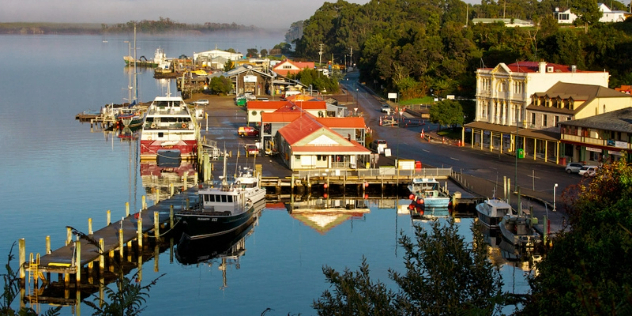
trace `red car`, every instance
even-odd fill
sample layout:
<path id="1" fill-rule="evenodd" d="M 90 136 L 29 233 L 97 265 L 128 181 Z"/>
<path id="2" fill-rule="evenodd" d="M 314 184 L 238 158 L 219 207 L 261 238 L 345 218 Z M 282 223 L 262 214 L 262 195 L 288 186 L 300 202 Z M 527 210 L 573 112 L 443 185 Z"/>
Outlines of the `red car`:
<path id="1" fill-rule="evenodd" d="M 249 126 L 243 126 L 238 128 L 238 135 L 241 137 L 247 137 L 245 136 L 252 137 L 258 137 L 260 133 L 259 130 Z"/>

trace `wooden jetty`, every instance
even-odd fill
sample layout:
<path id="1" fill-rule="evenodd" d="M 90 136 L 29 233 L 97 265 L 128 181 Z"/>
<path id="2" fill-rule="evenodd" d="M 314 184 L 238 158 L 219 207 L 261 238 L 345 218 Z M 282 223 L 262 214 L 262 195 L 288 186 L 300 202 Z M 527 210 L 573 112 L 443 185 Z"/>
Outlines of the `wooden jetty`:
<path id="1" fill-rule="evenodd" d="M 67 238 L 64 246 L 52 251 L 50 249 L 50 238 L 46 239 L 46 252 L 44 256 L 30 254 L 29 261 L 26 260 L 25 239 L 20 239 L 19 243 L 20 277 L 25 286 L 28 272 L 29 294 L 24 296 L 30 301 L 42 302 L 47 300 L 37 295 L 42 293 L 46 285 L 53 284 L 50 273 L 57 273 L 59 282 L 63 279 L 63 287 L 67 290 L 73 288 L 79 291 L 95 287 L 93 281 L 96 277 L 103 283 L 104 275 L 113 271 L 113 264 L 124 266 L 126 255 L 130 260 L 134 251 L 137 257 L 142 258 L 132 267 L 140 269 L 143 257 L 147 260 L 152 257 L 148 255 L 143 256 L 144 251 L 143 241 L 152 238 L 151 243 L 158 244 L 164 235 L 168 234 L 177 225 L 174 221 L 174 213 L 186 206 L 196 203 L 198 199 L 196 190 L 191 188 L 162 201 L 148 208 L 143 195 L 143 207 L 139 213 L 129 214 L 129 204 L 126 204 L 126 214 L 120 221 L 110 222 L 111 212 L 107 212 L 107 226 L 97 231 L 92 232 L 92 219 L 88 219 L 88 231 L 84 233 L 75 231 L 67 226 Z M 97 262 L 99 269 L 92 269 Z M 89 278 L 87 282 L 82 281 L 85 277 Z M 72 241 L 74 234 L 77 240 Z M 124 270 L 130 271 L 132 266 Z"/>

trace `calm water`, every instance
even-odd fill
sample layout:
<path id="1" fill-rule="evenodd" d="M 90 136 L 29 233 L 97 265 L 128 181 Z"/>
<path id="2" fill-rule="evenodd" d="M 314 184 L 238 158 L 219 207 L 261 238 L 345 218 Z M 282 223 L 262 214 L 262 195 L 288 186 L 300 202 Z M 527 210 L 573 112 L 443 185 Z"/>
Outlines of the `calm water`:
<path id="1" fill-rule="evenodd" d="M 63 245 L 68 225 L 87 232 L 87 218 L 93 218 L 95 230 L 104 226 L 106 210 L 111 210 L 113 219 L 123 216 L 125 202 L 130 201 L 132 210 L 138 210 L 145 191 L 133 148 L 130 144 L 99 132 L 90 133 L 90 126 L 74 120 L 75 115 L 83 110 L 97 109 L 108 103 L 122 103 L 127 96 L 128 76 L 122 58 L 128 51 L 127 37 L 104 38 L 100 36 L 0 36 L 0 57 L 3 66 L 0 79 L 0 178 L 3 182 L 0 230 L 0 253 L 5 259 L 13 242 L 25 237 L 27 253 L 44 253 L 45 237 L 50 234 L 54 250 Z M 239 259 L 239 270 L 234 264 L 226 269 L 227 287 L 223 287 L 222 273 L 217 264 L 185 265 L 169 260 L 169 253 L 159 256 L 159 272 L 154 271 L 154 261 L 148 261 L 143 267 L 143 281 L 148 282 L 161 274 L 166 273 L 152 290 L 145 315 L 204 315 L 226 313 L 234 315 L 258 315 L 267 308 L 274 309 L 266 315 L 315 314 L 309 305 L 328 287 L 321 269 L 326 264 L 340 271 L 347 267 L 356 270 L 365 255 L 370 266 L 373 277 L 389 284 L 387 268 L 403 271 L 402 254 L 396 243 L 399 230 L 411 235 L 413 230 L 409 215 L 397 215 L 395 208 L 381 208 L 371 203 L 369 214 L 340 220 L 324 232 L 314 229 L 306 218 L 291 215 L 283 209 L 266 209 L 245 242 L 246 254 Z M 282 33 L 275 36 L 267 34 L 211 37 L 139 37 L 139 54 L 151 58 L 156 47 L 162 47 L 169 57 L 212 49 L 231 47 L 243 52 L 252 47 L 269 49 L 283 40 Z M 141 72 L 138 77 L 140 101 L 147 101 L 166 91 L 166 83 L 152 79 L 153 72 Z M 503 271 L 507 290 L 522 294 L 528 289 L 521 270 L 505 264 Z M 468 240 L 471 219 L 465 219 L 460 223 L 461 230 Z M 91 309 L 84 304 L 80 311 L 85 315 L 91 314 Z M 62 314 L 72 314 L 72 308 L 65 307 Z"/>

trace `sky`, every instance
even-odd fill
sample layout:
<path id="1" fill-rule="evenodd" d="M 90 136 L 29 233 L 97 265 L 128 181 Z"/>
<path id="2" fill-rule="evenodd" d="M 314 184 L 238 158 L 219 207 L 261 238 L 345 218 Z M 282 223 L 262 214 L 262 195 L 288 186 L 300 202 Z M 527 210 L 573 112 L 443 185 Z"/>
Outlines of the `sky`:
<path id="1" fill-rule="evenodd" d="M 182 23 L 234 23 L 255 26 L 268 29 L 288 29 L 291 23 L 311 17 L 317 9 L 321 7 L 325 1 L 321 0 L 226 0 L 222 1 L 212 0 L 182 0 L 178 1 L 170 0 L 2 0 L 2 8 L 0 12 L 0 22 L 48 22 L 81 23 L 103 23 L 110 24 L 144 20 L 157 20 L 161 17 Z M 345 0 L 351 3 L 365 4 L 370 0 Z"/>

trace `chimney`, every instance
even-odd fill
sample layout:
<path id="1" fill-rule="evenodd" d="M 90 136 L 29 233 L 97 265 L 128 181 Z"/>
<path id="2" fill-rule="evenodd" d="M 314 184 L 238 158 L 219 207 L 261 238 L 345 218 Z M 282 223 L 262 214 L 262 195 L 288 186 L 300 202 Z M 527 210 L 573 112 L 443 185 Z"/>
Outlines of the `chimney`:
<path id="1" fill-rule="evenodd" d="M 541 61 L 540 63 L 539 61 L 539 73 L 545 73 L 546 69 L 546 62 Z"/>

